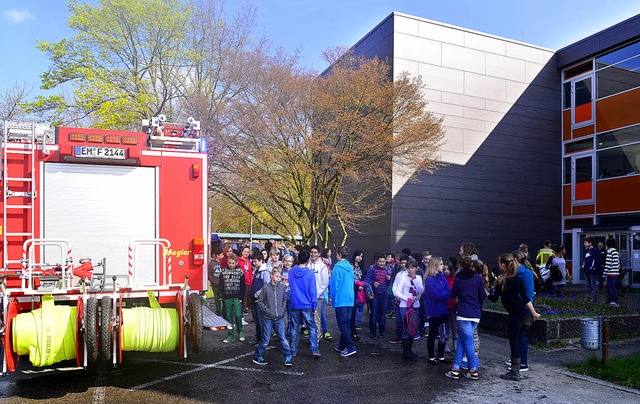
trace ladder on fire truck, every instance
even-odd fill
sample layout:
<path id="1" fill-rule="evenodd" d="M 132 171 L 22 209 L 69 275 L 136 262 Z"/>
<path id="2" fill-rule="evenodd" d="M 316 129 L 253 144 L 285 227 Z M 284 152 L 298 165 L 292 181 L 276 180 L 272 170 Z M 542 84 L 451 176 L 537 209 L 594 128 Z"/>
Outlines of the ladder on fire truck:
<path id="1" fill-rule="evenodd" d="M 2 224 L 3 258 L 4 268 L 8 270 L 10 266 L 17 269 L 22 260 L 17 259 L 9 260 L 8 248 L 10 244 L 21 245 L 27 239 L 34 238 L 35 218 L 34 202 L 37 196 L 35 191 L 36 155 L 38 148 L 38 143 L 42 144 L 43 153 L 47 153 L 46 143 L 53 141 L 52 131 L 47 125 L 32 123 L 5 122 L 2 140 L 2 170 L 0 178 L 3 182 L 3 217 Z M 20 199 L 20 203 L 12 203 L 13 198 Z"/>

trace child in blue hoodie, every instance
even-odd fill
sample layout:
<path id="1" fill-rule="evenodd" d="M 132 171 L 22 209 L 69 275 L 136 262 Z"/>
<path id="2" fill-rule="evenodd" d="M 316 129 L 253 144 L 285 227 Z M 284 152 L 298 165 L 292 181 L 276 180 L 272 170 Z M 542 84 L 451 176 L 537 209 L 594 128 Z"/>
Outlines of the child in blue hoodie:
<path id="1" fill-rule="evenodd" d="M 430 364 L 448 363 L 444 356 L 445 347 L 449 332 L 448 324 L 449 320 L 447 304 L 447 300 L 450 298 L 451 290 L 443 272 L 444 266 L 442 258 L 433 256 L 427 265 L 425 275 L 426 279 L 425 286 L 425 291 L 427 304 L 426 313 L 428 317 L 429 327 L 429 333 L 427 343 Z M 438 356 L 436 357 L 434 353 L 434 348 L 436 336 L 439 336 L 438 341 Z"/>
<path id="2" fill-rule="evenodd" d="M 309 332 L 309 342 L 312 355 L 316 358 L 321 357 L 318 346 L 318 339 L 317 335 L 318 331 L 314 318 L 317 307 L 317 294 L 315 276 L 314 272 L 307 267 L 310 255 L 308 250 L 302 249 L 298 256 L 299 264 L 293 267 L 289 273 L 289 282 L 291 293 L 291 314 L 292 318 L 291 341 L 291 346 L 292 356 L 296 356 L 297 352 L 298 336 L 302 321 L 306 322 Z"/>

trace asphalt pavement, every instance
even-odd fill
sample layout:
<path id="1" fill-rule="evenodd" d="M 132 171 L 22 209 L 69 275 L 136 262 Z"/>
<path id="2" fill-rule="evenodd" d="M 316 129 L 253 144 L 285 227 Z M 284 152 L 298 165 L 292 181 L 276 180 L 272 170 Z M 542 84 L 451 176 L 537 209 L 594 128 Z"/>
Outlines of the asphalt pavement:
<path id="1" fill-rule="evenodd" d="M 421 357 L 417 363 L 403 361 L 401 345 L 391 345 L 386 341 L 369 339 L 364 331 L 364 341 L 357 345 L 357 354 L 346 359 L 334 351 L 338 336 L 333 310 L 327 306 L 329 326 L 335 339 L 320 342 L 321 358 L 312 358 L 306 339 L 301 341 L 293 367 L 285 367 L 279 347 L 272 346 L 264 355 L 269 365 L 261 366 L 252 363 L 254 327 L 252 323 L 245 327 L 247 341 L 224 344 L 225 331 L 205 332 L 203 350 L 183 361 L 174 353 L 160 354 L 125 352 L 124 363 L 115 368 L 105 364 L 91 366 L 86 370 L 67 369 L 48 371 L 32 368 L 22 360 L 18 371 L 0 380 L 0 401 L 14 403 L 38 400 L 66 403 L 90 402 L 98 403 L 170 402 L 262 403 L 278 402 L 297 403 L 443 403 L 460 402 L 483 403 L 629 403 L 640 402 L 640 392 L 572 374 L 566 371 L 566 364 L 582 361 L 599 352 L 587 351 L 576 345 L 554 350 L 541 350 L 530 345 L 529 363 L 531 370 L 523 374 L 526 378 L 519 382 L 504 381 L 498 377 L 507 370 L 503 362 L 509 357 L 509 347 L 506 339 L 480 333 L 480 377 L 476 382 L 462 377 L 456 381 L 444 377 L 448 366 L 427 364 L 426 338 L 415 341 L 415 351 Z M 610 358 L 640 353 L 640 340 L 612 342 L 610 349 Z M 387 325 L 389 335 L 394 322 L 389 318 Z"/>

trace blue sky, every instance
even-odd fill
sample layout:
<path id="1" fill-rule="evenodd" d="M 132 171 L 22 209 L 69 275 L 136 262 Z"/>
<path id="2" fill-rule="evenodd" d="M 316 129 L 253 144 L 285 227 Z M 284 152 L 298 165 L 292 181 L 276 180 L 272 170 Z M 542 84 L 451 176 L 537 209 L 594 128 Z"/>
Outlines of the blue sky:
<path id="1" fill-rule="evenodd" d="M 326 67 L 321 55 L 324 49 L 338 45 L 351 46 L 393 11 L 397 11 L 525 42 L 552 49 L 558 49 L 607 27 L 640 13 L 640 2 L 636 0 L 605 1 L 601 0 L 252 0 L 258 11 L 256 36 L 265 35 L 271 38 L 274 47 L 281 47 L 290 52 L 300 49 L 300 65 L 320 71 Z M 39 75 L 47 69 L 48 62 L 43 53 L 36 49 L 36 40 L 56 41 L 74 35 L 66 26 L 68 11 L 63 0 L 0 0 L 0 48 L 3 52 L 3 60 L 0 64 L 0 92 L 14 83 L 26 83 L 37 91 L 40 81 Z M 230 13 L 245 0 L 226 0 L 226 9 Z"/>

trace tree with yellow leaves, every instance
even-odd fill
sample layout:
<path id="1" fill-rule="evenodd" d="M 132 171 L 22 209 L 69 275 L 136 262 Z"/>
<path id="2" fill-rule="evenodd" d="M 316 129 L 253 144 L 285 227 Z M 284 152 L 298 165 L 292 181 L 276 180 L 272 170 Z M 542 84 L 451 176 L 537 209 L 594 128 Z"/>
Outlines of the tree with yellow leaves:
<path id="1" fill-rule="evenodd" d="M 339 50 L 326 53 L 331 69 L 319 76 L 296 66 L 295 59 L 281 53 L 271 58 L 266 58 L 252 72 L 248 87 L 232 101 L 229 112 L 229 126 L 216 136 L 210 167 L 210 189 L 230 199 L 275 233 L 291 238 L 300 234 L 304 242 L 328 245 L 344 244 L 350 232 L 359 231 L 357 223 L 380 215 L 382 207 L 389 197 L 394 170 L 417 172 L 435 170 L 439 164 L 437 158 L 444 134 L 440 120 L 427 110 L 421 81 L 403 73 L 392 79 L 389 65 L 384 61 L 357 56 L 348 52 L 337 57 Z M 332 225 L 337 225 L 342 236 L 341 240 L 334 240 Z M 254 206 L 260 206 L 261 214 L 256 213 Z"/>

